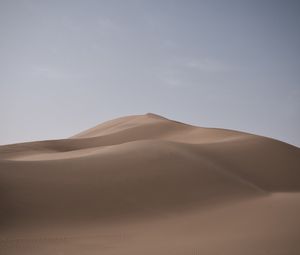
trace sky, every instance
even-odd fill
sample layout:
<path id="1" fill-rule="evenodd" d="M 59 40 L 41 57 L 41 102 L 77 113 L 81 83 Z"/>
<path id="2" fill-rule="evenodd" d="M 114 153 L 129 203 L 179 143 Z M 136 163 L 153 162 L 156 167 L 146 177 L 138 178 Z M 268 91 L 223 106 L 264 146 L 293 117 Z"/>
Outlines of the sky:
<path id="1" fill-rule="evenodd" d="M 142 114 L 150 112 L 183 122 L 204 127 L 214 127 L 238 130 L 275 138 L 300 147 L 300 2 L 289 0 L 121 0 L 76 0 L 0 0 L 0 145 L 28 141 L 66 138 L 105 121 L 126 115 Z"/>

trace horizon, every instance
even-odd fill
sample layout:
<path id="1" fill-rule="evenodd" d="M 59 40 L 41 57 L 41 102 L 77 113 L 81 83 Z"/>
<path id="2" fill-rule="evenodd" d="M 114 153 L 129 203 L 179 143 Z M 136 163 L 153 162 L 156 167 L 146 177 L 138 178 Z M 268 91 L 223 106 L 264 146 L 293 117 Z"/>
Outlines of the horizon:
<path id="1" fill-rule="evenodd" d="M 212 129 L 218 129 L 226 131 L 232 131 L 244 133 L 252 135 L 264 137 L 288 144 L 292 146 L 299 147 L 299 146 L 288 143 L 278 139 L 272 137 L 255 134 L 256 133 L 245 132 L 241 130 L 230 129 L 224 128 L 213 127 L 199 126 L 189 123 L 182 122 L 182 121 L 169 118 L 166 116 L 160 115 L 152 112 L 148 112 L 143 114 L 130 115 L 120 116 L 113 119 L 107 120 L 103 122 L 97 124 L 91 127 L 87 127 L 86 129 L 82 130 L 75 134 L 72 134 L 68 137 L 66 137 L 58 139 L 44 139 L 38 140 L 26 141 L 14 143 L 2 144 L 5 145 L 12 145 L 22 143 L 34 142 L 43 141 L 47 141 L 65 139 L 72 138 L 72 137 L 80 134 L 96 127 L 99 125 L 103 124 L 110 121 L 115 120 L 126 117 L 146 116 L 148 116 L 147 115 L 151 117 L 164 119 L 170 121 L 180 123 L 186 125 L 195 127 L 199 128 Z"/>

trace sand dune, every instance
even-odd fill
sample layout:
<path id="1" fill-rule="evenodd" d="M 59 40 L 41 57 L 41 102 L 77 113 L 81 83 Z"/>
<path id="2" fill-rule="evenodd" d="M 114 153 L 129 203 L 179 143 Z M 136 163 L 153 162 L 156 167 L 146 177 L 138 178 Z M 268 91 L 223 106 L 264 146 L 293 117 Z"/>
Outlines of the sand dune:
<path id="1" fill-rule="evenodd" d="M 0 254 L 197 254 L 300 254 L 299 238 L 300 234 L 300 149 L 291 145 L 268 138 L 236 131 L 211 128 L 201 128 L 170 120 L 154 114 L 129 116 L 106 122 L 72 137 L 67 139 L 24 143 L 0 146 Z"/>

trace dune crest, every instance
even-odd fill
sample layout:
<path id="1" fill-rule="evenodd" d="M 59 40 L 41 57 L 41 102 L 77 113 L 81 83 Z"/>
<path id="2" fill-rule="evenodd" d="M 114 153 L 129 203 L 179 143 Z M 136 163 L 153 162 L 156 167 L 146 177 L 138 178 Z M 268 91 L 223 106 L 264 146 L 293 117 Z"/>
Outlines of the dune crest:
<path id="1" fill-rule="evenodd" d="M 219 222 L 219 228 L 215 223 L 217 217 L 231 220 L 236 228 L 232 235 L 240 235 L 243 230 L 246 234 L 235 241 L 250 246 L 248 254 L 265 254 L 258 251 L 261 247 L 272 252 L 271 240 L 261 246 L 257 243 L 260 238 L 268 238 L 269 233 L 262 231 L 256 236 L 251 229 L 249 233 L 242 227 L 243 221 L 236 223 L 231 215 L 240 215 L 251 204 L 258 220 L 261 225 L 272 211 L 265 208 L 265 204 L 273 206 L 277 203 L 285 205 L 277 210 L 283 211 L 272 220 L 280 225 L 289 216 L 289 221 L 299 225 L 300 221 L 291 213 L 300 211 L 300 149 L 291 145 L 268 138 L 236 131 L 211 128 L 203 128 L 180 123 L 152 113 L 143 115 L 127 116 L 103 123 L 67 139 L 32 142 L 0 146 L 0 223 L 2 227 L 0 233 L 0 249 L 9 254 L 54 254 L 57 244 L 65 254 L 99 254 L 140 254 L 143 247 L 152 254 L 240 254 L 244 247 L 233 249 L 234 241 L 226 238 L 226 231 L 215 239 L 224 247 L 217 251 L 211 240 L 199 247 L 197 236 L 213 238 L 220 228 L 229 227 Z M 27 249 L 19 249 L 12 240 L 19 238 L 29 241 L 28 233 L 42 233 L 29 230 L 38 228 L 43 225 L 44 235 L 61 233 L 52 226 L 59 226 L 67 231 L 71 225 L 81 242 L 92 242 L 88 252 L 82 247 L 70 242 L 64 241 L 60 244 L 39 241 L 41 249 L 25 241 Z M 273 236 L 274 240 L 282 240 L 279 248 L 290 252 L 281 254 L 296 254 L 300 250 L 293 241 L 296 237 L 295 230 L 288 225 L 281 234 Z M 145 246 L 139 246 L 130 241 L 117 241 L 113 238 L 105 241 L 102 231 L 114 232 L 123 231 L 136 234 L 134 238 Z M 155 239 L 156 234 L 172 243 L 176 240 L 183 240 L 184 245 L 180 247 L 165 244 Z M 149 235 L 145 235 L 143 241 L 138 238 L 144 234 L 142 229 L 152 222 L 156 227 Z M 171 234 L 169 229 L 177 220 L 183 231 L 176 230 Z M 98 242 L 108 242 L 109 246 L 116 247 L 105 250 Z M 85 236 L 92 231 L 98 233 L 92 239 Z M 201 223 L 208 232 L 206 237 L 201 229 Z M 194 223 L 200 226 L 196 229 L 188 229 Z M 82 226 L 93 226 L 86 232 Z M 246 214 L 244 220 L 251 218 L 251 214 Z M 213 216 L 206 215 L 210 211 Z"/>

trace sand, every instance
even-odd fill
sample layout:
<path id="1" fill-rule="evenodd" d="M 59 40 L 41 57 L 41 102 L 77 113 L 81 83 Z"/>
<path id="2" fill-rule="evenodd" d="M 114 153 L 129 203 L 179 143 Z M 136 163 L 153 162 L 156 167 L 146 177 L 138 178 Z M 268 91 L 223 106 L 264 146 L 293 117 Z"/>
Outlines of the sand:
<path id="1" fill-rule="evenodd" d="M 128 116 L 109 121 L 67 139 L 32 142 L 0 146 L 0 254 L 81 254 L 134 255 L 141 254 L 212 255 L 241 254 L 245 255 L 300 254 L 300 149 L 291 145 L 265 137 L 230 130 L 196 127 L 151 114 Z"/>

